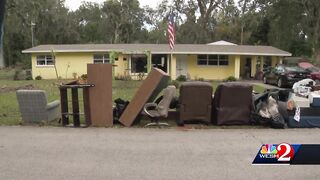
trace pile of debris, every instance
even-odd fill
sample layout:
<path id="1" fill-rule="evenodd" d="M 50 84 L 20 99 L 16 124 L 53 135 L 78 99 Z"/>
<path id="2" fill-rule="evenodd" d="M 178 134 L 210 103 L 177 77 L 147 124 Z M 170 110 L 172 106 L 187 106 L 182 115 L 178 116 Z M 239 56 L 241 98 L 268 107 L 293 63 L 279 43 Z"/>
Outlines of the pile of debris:
<path id="1" fill-rule="evenodd" d="M 265 93 L 254 95 L 254 108 L 252 120 L 253 124 L 257 124 L 268 125 L 275 128 L 282 128 L 286 127 L 293 128 L 305 128 L 320 127 L 320 86 L 316 84 L 313 80 L 309 79 L 305 79 L 294 84 L 292 90 L 279 90 L 275 89 L 266 91 Z"/>
<path id="2" fill-rule="evenodd" d="M 0 89 L 0 93 L 6 93 L 22 89 L 32 90 L 33 89 L 37 89 L 33 86 L 35 85 L 29 84 L 26 85 L 17 87 L 9 87 L 5 85 L 1 86 Z"/>

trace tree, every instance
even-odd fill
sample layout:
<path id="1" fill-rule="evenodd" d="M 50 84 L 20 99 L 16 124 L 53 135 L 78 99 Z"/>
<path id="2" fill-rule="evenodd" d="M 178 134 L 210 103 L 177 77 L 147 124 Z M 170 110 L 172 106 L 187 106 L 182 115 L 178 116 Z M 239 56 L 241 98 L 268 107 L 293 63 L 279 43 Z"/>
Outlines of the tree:
<path id="1" fill-rule="evenodd" d="M 215 10 L 216 12 L 218 8 L 221 8 L 221 4 L 225 2 L 225 0 L 197 0 L 198 5 L 200 13 L 200 18 L 199 16 L 198 22 L 203 31 L 204 30 L 205 30 L 202 34 L 203 39 L 206 39 L 205 42 L 212 41 L 213 37 L 214 29 L 216 25 L 216 21 L 214 17 Z"/>
<path id="2" fill-rule="evenodd" d="M 7 1 L 4 0 L 0 1 L 0 69 L 4 67 L 5 67 L 5 65 L 3 53 L 3 36 L 4 32 L 3 34 L 4 21 L 5 7 L 6 2 Z"/>
<path id="3" fill-rule="evenodd" d="M 312 48 L 313 59 L 317 62 L 316 63 L 320 64 L 320 1 L 312 0 L 304 0 L 300 1 L 297 1 L 302 3 L 302 6 L 304 11 L 303 15 L 303 19 L 305 23 L 303 27 L 304 28 L 307 35 L 308 42 L 309 42 Z"/>
<path id="4" fill-rule="evenodd" d="M 102 11 L 100 7 L 97 3 L 86 2 L 80 6 L 78 10 L 77 10 L 73 13 L 71 13 L 75 20 L 77 29 L 76 30 L 79 34 L 79 41 L 82 43 L 100 43 L 107 42 L 108 34 L 108 30 L 104 28 L 106 27 L 105 19 L 103 19 L 103 15 Z"/>
<path id="5" fill-rule="evenodd" d="M 79 41 L 79 35 L 76 28 L 75 23 L 70 15 L 67 8 L 64 5 L 64 0 L 35 0 L 31 1 L 17 0 L 12 0 L 7 2 L 6 9 L 5 20 L 4 53 L 5 61 L 8 66 L 13 66 L 19 62 L 30 62 L 29 56 L 20 52 L 24 49 L 30 48 L 32 44 L 31 33 L 34 32 L 34 39 L 35 45 L 44 44 L 53 44 L 76 43 Z M 34 22 L 35 25 L 33 29 L 31 27 Z"/>
<path id="6" fill-rule="evenodd" d="M 264 29 L 269 28 L 268 33 L 268 43 L 273 46 L 278 47 L 285 50 L 291 52 L 295 56 L 310 56 L 310 46 L 308 42 L 307 37 L 306 29 L 309 25 L 305 21 L 304 17 L 305 12 L 304 8 L 300 8 L 303 6 L 300 1 L 284 0 L 279 1 L 270 1 L 269 6 L 266 10 L 266 19 L 264 23 Z M 258 36 L 259 31 L 255 34 Z M 266 32 L 266 30 L 262 30 L 262 32 Z M 262 35 L 262 33 L 259 34 Z"/>
<path id="7" fill-rule="evenodd" d="M 144 20 L 143 10 L 140 8 L 138 0 L 107 0 L 104 4 L 102 8 L 107 24 L 106 30 L 112 32 L 113 32 L 111 43 L 130 43 L 139 40 L 135 37 L 139 37 L 139 34 L 142 29 Z"/>
<path id="8" fill-rule="evenodd" d="M 215 30 L 215 39 L 218 40 L 223 40 L 230 41 L 235 43 L 239 43 L 240 41 L 239 36 L 240 38 L 240 31 L 239 33 L 240 25 L 240 20 L 239 16 L 240 12 L 235 5 L 233 0 L 227 0 L 225 3 L 221 4 L 221 7 L 217 14 L 217 24 Z"/>

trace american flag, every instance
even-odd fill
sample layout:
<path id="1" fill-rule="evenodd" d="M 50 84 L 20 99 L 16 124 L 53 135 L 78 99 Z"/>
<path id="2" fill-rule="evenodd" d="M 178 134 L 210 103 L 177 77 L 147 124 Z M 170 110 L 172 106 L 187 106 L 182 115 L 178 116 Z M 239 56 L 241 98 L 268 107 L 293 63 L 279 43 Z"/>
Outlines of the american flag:
<path id="1" fill-rule="evenodd" d="M 168 36 L 169 46 L 171 50 L 174 48 L 175 40 L 175 30 L 174 21 L 174 17 L 172 13 L 170 16 L 169 14 L 168 30 Z"/>

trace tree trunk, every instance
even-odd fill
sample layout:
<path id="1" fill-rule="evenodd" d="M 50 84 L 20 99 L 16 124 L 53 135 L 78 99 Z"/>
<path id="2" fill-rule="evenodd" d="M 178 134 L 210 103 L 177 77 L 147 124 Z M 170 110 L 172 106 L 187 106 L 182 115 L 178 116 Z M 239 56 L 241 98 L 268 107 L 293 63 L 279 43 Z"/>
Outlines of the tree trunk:
<path id="1" fill-rule="evenodd" d="M 6 2 L 5 0 L 1 0 L 0 3 L 0 69 L 5 67 L 4 55 L 3 46 L 3 41 L 4 27 L 3 29 L 4 25 L 4 21 L 5 7 Z"/>
<path id="2" fill-rule="evenodd" d="M 244 33 L 244 26 L 242 23 L 241 28 L 241 35 L 240 39 L 241 37 L 240 44 L 241 45 L 243 45 Z"/>

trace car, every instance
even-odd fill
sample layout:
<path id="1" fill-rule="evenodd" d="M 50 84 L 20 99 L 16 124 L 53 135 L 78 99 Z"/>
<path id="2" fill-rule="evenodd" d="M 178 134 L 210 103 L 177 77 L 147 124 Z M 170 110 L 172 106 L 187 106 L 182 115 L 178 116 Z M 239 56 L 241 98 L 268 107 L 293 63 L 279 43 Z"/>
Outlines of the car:
<path id="1" fill-rule="evenodd" d="M 298 66 L 291 66 L 280 64 L 282 65 L 277 65 L 276 67 L 272 68 L 270 68 L 264 73 L 263 78 L 263 82 L 266 84 L 274 84 L 281 88 L 282 87 L 288 86 L 292 86 L 294 83 L 299 81 L 303 79 L 309 78 L 312 76 L 307 71 L 302 68 Z"/>
<path id="2" fill-rule="evenodd" d="M 320 82 L 320 68 L 315 66 L 312 64 L 308 62 L 301 62 L 297 64 L 299 65 L 298 66 L 306 70 L 306 71 L 310 73 L 311 77 L 311 79 L 313 79 L 318 85 Z"/>

